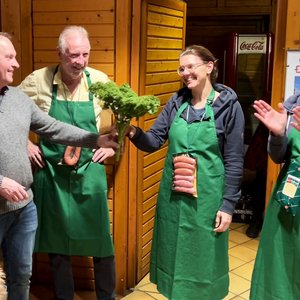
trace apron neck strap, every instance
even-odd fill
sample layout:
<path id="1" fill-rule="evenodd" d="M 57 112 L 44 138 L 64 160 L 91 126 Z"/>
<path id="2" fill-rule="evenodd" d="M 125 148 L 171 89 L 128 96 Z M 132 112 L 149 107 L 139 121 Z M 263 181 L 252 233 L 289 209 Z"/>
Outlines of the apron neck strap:
<path id="1" fill-rule="evenodd" d="M 92 84 L 90 76 L 90 73 L 85 69 L 84 71 L 87 79 L 88 86 L 90 89 L 91 84 Z M 92 101 L 93 101 L 93 95 L 89 90 L 89 100 Z"/>
<path id="2" fill-rule="evenodd" d="M 52 81 L 52 101 L 56 100 L 57 96 L 58 85 L 53 83 L 54 82 L 54 78 L 58 70 L 59 65 L 57 65 L 54 71 Z M 84 70 L 85 75 L 86 75 L 88 87 L 90 88 L 90 87 L 92 83 L 90 77 L 90 73 L 86 70 Z M 89 101 L 93 101 L 93 95 L 89 90 Z"/>
<path id="3" fill-rule="evenodd" d="M 207 99 L 207 104 L 210 105 L 211 105 L 215 97 L 215 91 L 213 87 Z"/>

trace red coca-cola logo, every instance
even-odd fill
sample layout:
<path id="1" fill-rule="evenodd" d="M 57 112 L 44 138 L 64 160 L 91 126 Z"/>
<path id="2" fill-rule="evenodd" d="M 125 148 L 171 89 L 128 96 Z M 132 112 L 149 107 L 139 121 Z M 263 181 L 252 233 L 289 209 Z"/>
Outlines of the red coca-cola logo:
<path id="1" fill-rule="evenodd" d="M 244 41 L 240 44 L 240 50 L 263 50 L 264 48 L 264 42 L 262 41 L 255 41 L 252 43 L 248 43 Z"/>

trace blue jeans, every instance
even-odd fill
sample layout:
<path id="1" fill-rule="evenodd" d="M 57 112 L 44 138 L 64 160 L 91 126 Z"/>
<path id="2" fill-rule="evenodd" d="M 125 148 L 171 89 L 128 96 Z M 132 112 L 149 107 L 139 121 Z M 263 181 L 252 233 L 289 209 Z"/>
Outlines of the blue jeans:
<path id="1" fill-rule="evenodd" d="M 36 229 L 37 229 L 37 214 L 36 207 L 33 200 L 24 207 L 15 211 L 0 215 L 0 241 L 3 254 L 4 269 L 6 274 L 6 279 L 8 295 L 8 300 L 29 300 L 29 293 L 30 279 L 32 272 L 32 256 L 34 245 Z"/>
<path id="2" fill-rule="evenodd" d="M 73 300 L 74 294 L 74 286 L 72 268 L 71 261 L 71 257 L 66 255 L 56 254 L 49 254 L 50 262 L 53 273 L 54 285 L 55 294 L 56 300 Z M 115 275 L 115 265 L 114 256 L 109 257 L 93 257 L 94 266 L 95 286 L 96 295 L 98 300 L 115 300 L 115 286 L 116 282 Z"/>

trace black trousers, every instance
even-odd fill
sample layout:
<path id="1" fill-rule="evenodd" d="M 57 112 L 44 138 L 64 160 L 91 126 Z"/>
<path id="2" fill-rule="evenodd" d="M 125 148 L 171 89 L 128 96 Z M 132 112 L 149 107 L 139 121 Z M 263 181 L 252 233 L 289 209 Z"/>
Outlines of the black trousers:
<path id="1" fill-rule="evenodd" d="M 49 254 L 50 263 L 53 274 L 54 284 L 54 288 L 55 296 L 57 300 L 73 300 L 74 296 L 74 284 L 72 268 L 71 261 L 71 257 L 66 255 L 54 254 Z M 114 256 L 109 257 L 93 257 L 94 266 L 95 288 L 96 292 L 97 300 L 115 300 L 115 286 L 116 282 L 115 269 L 115 265 Z"/>

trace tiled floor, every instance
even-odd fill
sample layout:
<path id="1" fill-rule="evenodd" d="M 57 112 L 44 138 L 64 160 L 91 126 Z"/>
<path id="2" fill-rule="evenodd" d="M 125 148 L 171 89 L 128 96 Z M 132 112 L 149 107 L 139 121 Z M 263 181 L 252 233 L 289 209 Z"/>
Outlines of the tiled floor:
<path id="1" fill-rule="evenodd" d="M 233 223 L 230 228 L 229 241 L 229 256 L 230 278 L 230 282 L 229 293 L 224 300 L 234 299 L 237 300 L 248 300 L 249 298 L 250 281 L 258 244 L 258 239 L 250 239 L 245 234 L 247 227 L 247 225 L 239 223 Z M 166 300 L 168 299 L 157 292 L 155 285 L 149 282 L 149 276 L 146 276 L 126 297 L 118 296 L 116 300 L 122 299 L 123 300 Z M 30 300 L 44 300 L 53 299 L 53 295 L 52 291 L 49 287 L 32 285 L 31 290 Z M 74 300 L 96 300 L 94 292 L 81 291 L 77 291 Z"/>

